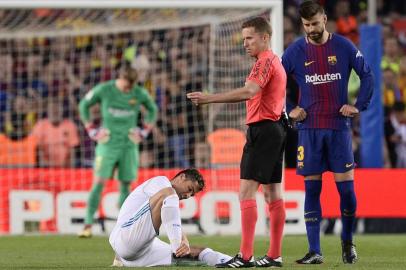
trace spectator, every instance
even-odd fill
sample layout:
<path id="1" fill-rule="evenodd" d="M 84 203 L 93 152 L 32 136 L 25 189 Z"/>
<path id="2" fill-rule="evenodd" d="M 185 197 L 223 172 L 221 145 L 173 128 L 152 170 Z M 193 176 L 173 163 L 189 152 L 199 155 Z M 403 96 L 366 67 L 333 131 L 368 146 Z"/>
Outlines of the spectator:
<path id="1" fill-rule="evenodd" d="M 0 66 L 0 133 L 4 130 L 4 126 L 5 118 L 4 120 L 5 112 L 9 111 L 7 99 L 11 98 L 11 84 L 13 76 L 12 71 L 13 64 L 13 60 L 11 56 L 11 54 L 1 54 L 0 57 L 0 63 L 2 63 Z"/>
<path id="2" fill-rule="evenodd" d="M 187 125 L 187 118 L 186 109 L 184 104 L 186 104 L 186 100 L 183 94 L 180 90 L 180 86 L 176 83 L 172 83 L 170 88 L 171 94 L 170 101 L 168 105 L 167 112 L 167 116 L 169 127 L 168 134 L 167 147 L 169 151 L 173 152 L 173 166 L 178 168 L 185 167 L 190 167 L 190 162 L 188 152 L 189 148 L 188 143 L 188 138 L 187 134 L 188 130 Z"/>
<path id="3" fill-rule="evenodd" d="M 396 168 L 406 168 L 406 119 L 405 104 L 401 102 L 395 102 L 393 108 L 393 112 L 390 117 L 391 123 L 394 129 L 394 133 L 391 137 L 391 141 L 395 144 L 395 149 L 397 157 Z"/>
<path id="4" fill-rule="evenodd" d="M 36 145 L 36 141 L 35 137 L 30 135 L 31 131 L 36 119 L 36 114 L 30 110 L 30 101 L 24 96 L 20 95 L 9 99 L 10 104 L 9 107 L 12 110 L 5 112 L 5 127 L 4 134 L 0 133 L 0 166 L 11 167 L 33 167 L 36 163 L 35 153 Z"/>
<path id="5" fill-rule="evenodd" d="M 38 121 L 35 125 L 33 131 L 33 135 L 37 137 L 38 143 L 38 155 L 39 159 L 38 162 L 40 167 L 69 167 L 75 164 L 75 155 L 74 148 L 79 145 L 79 138 L 76 124 L 69 119 L 63 117 L 62 105 L 56 100 L 50 99 L 48 102 L 48 106 L 47 117 Z"/>
<path id="6" fill-rule="evenodd" d="M 7 99 L 12 104 L 8 106 L 12 109 L 5 113 L 5 128 L 4 132 L 10 139 L 15 140 L 21 140 L 29 135 L 36 121 L 36 113 L 30 109 L 32 107 L 30 101 L 27 97 L 22 95 L 19 95 L 12 98 Z"/>
<path id="7" fill-rule="evenodd" d="M 392 36 L 384 40 L 384 54 L 382 58 L 381 65 L 381 69 L 384 70 L 388 68 L 389 68 L 395 72 L 395 73 L 399 73 L 400 65 L 399 67 L 400 53 L 400 49 L 398 41 L 396 37 Z"/>
<path id="8" fill-rule="evenodd" d="M 346 37 L 351 40 L 354 44 L 358 44 L 359 39 L 359 35 L 357 22 L 357 18 L 354 16 L 350 14 L 350 2 L 347 0 L 341 0 L 339 1 L 338 1 L 335 7 L 336 21 L 336 27 L 337 33 L 342 35 Z"/>
<path id="9" fill-rule="evenodd" d="M 404 98 L 405 93 L 399 88 L 398 83 L 398 75 L 394 70 L 390 68 L 386 68 L 383 72 L 383 85 L 382 89 L 383 93 L 383 105 L 388 108 L 391 108 L 396 101 L 402 101 L 405 97 Z"/>
<path id="10" fill-rule="evenodd" d="M 400 59 L 399 66 L 399 70 L 398 85 L 401 90 L 404 94 L 403 98 L 403 102 L 406 103 L 406 55 L 403 55 Z"/>

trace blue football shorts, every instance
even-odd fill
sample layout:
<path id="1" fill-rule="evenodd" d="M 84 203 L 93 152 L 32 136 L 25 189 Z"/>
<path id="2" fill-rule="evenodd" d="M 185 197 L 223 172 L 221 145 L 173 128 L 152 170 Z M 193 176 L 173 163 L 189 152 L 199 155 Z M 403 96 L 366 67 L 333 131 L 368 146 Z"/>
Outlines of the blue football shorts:
<path id="1" fill-rule="evenodd" d="M 355 168 L 354 157 L 352 149 L 352 135 L 350 130 L 317 129 L 304 129 L 299 131 L 297 154 L 297 174 L 305 176 L 321 174 L 326 171 L 331 171 L 335 173 L 343 173 Z"/>

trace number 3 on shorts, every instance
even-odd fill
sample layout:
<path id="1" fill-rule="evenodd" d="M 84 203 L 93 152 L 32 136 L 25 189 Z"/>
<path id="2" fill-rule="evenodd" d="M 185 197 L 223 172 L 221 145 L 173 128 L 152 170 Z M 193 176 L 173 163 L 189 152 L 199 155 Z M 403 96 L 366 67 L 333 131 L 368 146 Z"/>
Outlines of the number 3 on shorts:
<path id="1" fill-rule="evenodd" d="M 299 161 L 303 161 L 304 157 L 304 146 L 298 146 L 298 148 L 297 153 L 298 151 L 297 160 Z"/>

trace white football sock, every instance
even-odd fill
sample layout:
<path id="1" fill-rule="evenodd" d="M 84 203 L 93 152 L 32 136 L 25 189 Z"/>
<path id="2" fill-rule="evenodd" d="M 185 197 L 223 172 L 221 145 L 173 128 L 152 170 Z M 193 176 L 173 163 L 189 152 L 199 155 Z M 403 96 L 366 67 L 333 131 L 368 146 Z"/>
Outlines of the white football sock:
<path id="1" fill-rule="evenodd" d="M 224 254 L 220 252 L 214 251 L 208 247 L 201 252 L 200 253 L 198 257 L 199 261 L 205 262 L 207 265 L 212 266 L 217 265 L 215 264 L 223 263 L 228 261 L 233 258 L 232 257 L 228 255 Z"/>
<path id="2" fill-rule="evenodd" d="M 181 223 L 179 203 L 179 198 L 176 194 L 172 194 L 163 200 L 161 211 L 161 215 L 162 225 L 164 226 L 171 245 L 172 252 L 175 253 L 180 245 L 182 238 L 182 234 Z"/>

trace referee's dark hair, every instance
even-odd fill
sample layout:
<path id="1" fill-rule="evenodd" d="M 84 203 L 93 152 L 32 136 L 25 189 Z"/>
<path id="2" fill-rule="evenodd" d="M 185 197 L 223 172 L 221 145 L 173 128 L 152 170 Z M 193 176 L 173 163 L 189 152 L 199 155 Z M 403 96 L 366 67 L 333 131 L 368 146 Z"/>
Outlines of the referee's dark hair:
<path id="1" fill-rule="evenodd" d="M 267 20 L 265 18 L 261 17 L 255 17 L 253 18 L 248 20 L 243 23 L 241 28 L 243 29 L 245 28 L 254 27 L 255 31 L 256 32 L 269 34 L 270 38 L 272 35 L 272 30 L 271 26 Z"/>
<path id="2" fill-rule="evenodd" d="M 193 182 L 197 182 L 199 186 L 201 192 L 203 189 L 205 185 L 204 179 L 201 173 L 196 169 L 192 168 L 188 168 L 177 173 L 174 178 L 182 174 L 185 174 L 186 178 L 187 179 L 192 181 Z"/>
<path id="3" fill-rule="evenodd" d="M 299 7 L 299 13 L 301 17 L 307 20 L 311 19 L 314 16 L 319 13 L 321 14 L 325 14 L 323 6 L 316 0 L 308 0 L 303 2 L 302 2 Z"/>

